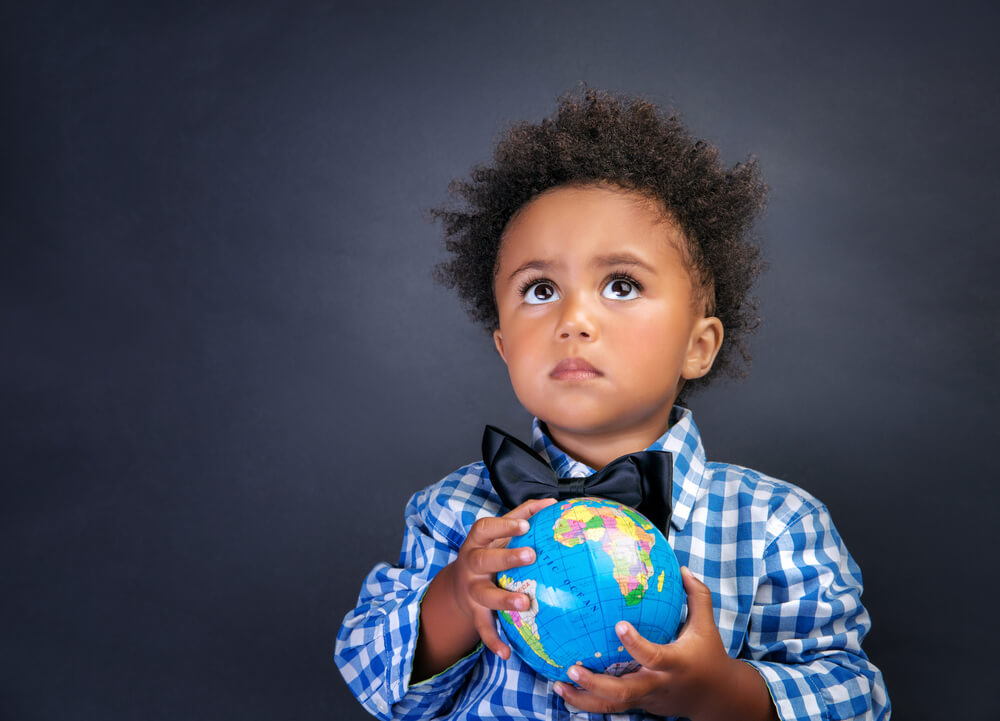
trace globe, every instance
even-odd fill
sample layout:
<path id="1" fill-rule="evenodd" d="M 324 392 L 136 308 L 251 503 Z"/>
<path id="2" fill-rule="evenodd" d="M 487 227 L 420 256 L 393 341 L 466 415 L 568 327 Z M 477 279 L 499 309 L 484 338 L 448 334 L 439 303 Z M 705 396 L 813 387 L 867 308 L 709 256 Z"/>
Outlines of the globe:
<path id="1" fill-rule="evenodd" d="M 600 498 L 586 497 L 558 502 L 532 516 L 528 533 L 510 540 L 509 548 L 529 546 L 536 551 L 536 561 L 528 566 L 510 569 L 498 574 L 497 584 L 508 591 L 524 593 L 532 599 L 530 610 L 523 611 L 498 611 L 500 625 L 511 647 L 526 664 L 548 679 L 570 682 L 566 670 L 577 663 L 593 671 L 620 675 L 639 668 L 613 630 L 619 620 L 629 621 L 643 637 L 655 643 L 668 643 L 676 638 L 685 599 L 678 563 L 665 537 L 650 521 L 629 506 Z"/>

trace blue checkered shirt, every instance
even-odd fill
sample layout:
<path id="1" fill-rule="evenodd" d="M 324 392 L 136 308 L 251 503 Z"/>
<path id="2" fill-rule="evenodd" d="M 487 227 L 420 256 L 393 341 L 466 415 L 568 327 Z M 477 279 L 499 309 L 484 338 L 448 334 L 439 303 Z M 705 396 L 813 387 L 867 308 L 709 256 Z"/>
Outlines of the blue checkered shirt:
<path id="1" fill-rule="evenodd" d="M 862 577 L 823 505 L 801 489 L 740 466 L 708 462 L 690 410 L 675 408 L 671 428 L 649 448 L 673 453 L 673 509 L 668 538 L 680 564 L 687 566 L 711 589 L 716 623 L 729 654 L 754 666 L 766 682 L 781 719 L 889 719 L 890 707 L 882 675 L 860 648 L 871 622 L 861 602 Z M 433 576 L 454 559 L 475 520 L 507 512 L 491 485 L 484 463 L 473 463 L 412 496 L 405 510 L 405 534 L 398 564 L 379 563 L 366 578 L 355 609 L 347 614 L 337 637 L 335 659 L 351 690 L 369 712 L 381 719 L 532 719 L 558 721 L 573 719 L 657 719 L 642 713 L 590 714 L 567 707 L 550 683 L 513 655 L 506 662 L 480 646 L 441 674 L 420 683 L 410 684 L 420 601 Z M 532 444 L 562 478 L 591 475 L 594 470 L 570 458 L 553 444 L 535 419 Z"/>

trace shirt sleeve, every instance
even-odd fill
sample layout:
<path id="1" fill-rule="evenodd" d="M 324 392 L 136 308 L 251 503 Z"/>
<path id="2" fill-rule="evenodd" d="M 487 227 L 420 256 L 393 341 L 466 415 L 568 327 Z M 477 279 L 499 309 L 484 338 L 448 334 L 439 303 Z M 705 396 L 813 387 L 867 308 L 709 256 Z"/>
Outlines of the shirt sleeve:
<path id="1" fill-rule="evenodd" d="M 490 513 L 481 503 L 489 498 L 478 486 L 477 475 L 464 468 L 437 484 L 414 495 L 407 504 L 403 543 L 398 564 L 379 563 L 366 577 L 355 608 L 346 615 L 337 637 L 335 660 L 348 686 L 368 712 L 381 719 L 431 719 L 445 714 L 482 652 L 482 646 L 443 672 L 418 684 L 410 685 L 410 679 L 419 626 L 420 601 L 434 576 L 454 559 L 477 515 Z M 455 496 L 457 488 L 465 489 Z"/>
<path id="2" fill-rule="evenodd" d="M 782 721 L 801 720 L 889 719 L 890 705 L 881 671 L 870 662 L 860 646 L 870 627 L 870 617 L 861 603 L 862 574 L 838 534 L 824 506 L 806 502 L 793 516 L 785 528 L 775 536 L 764 553 L 763 579 L 756 594 L 745 647 L 747 661 L 763 675 Z"/>

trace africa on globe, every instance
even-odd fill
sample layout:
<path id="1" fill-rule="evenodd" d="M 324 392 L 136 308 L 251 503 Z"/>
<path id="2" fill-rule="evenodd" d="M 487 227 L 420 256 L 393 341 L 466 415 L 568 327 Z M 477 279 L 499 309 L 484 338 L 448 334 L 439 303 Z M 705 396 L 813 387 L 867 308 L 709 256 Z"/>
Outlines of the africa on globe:
<path id="1" fill-rule="evenodd" d="M 498 574 L 497 584 L 508 591 L 524 593 L 533 600 L 527 611 L 499 611 L 500 625 L 517 655 L 538 673 L 553 680 L 569 681 L 566 670 L 577 663 L 593 671 L 619 675 L 639 668 L 616 635 L 614 625 L 621 620 L 629 621 L 643 637 L 656 644 L 668 643 L 676 638 L 685 599 L 678 563 L 665 537 L 650 521 L 630 507 L 605 499 L 586 497 L 563 501 L 547 507 L 531 517 L 529 532 L 510 541 L 510 548 L 529 546 L 536 551 L 536 561 L 528 566 L 510 569 Z"/>

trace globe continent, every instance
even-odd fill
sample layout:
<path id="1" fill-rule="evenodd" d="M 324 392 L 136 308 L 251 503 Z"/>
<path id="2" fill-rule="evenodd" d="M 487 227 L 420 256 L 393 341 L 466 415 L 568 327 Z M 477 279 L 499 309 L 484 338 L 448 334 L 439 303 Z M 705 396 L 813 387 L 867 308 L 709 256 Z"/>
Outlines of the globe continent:
<path id="1" fill-rule="evenodd" d="M 502 629 L 515 653 L 537 672 L 553 680 L 569 681 L 566 671 L 572 664 L 581 664 L 592 671 L 619 674 L 638 668 L 615 634 L 614 625 L 622 619 L 632 623 L 642 636 L 655 643 L 668 643 L 676 637 L 685 598 L 678 563 L 664 535 L 636 510 L 615 502 L 597 498 L 579 498 L 553 504 L 532 517 L 529 532 L 510 541 L 509 548 L 531 546 L 538 556 L 531 566 L 510 569 L 498 575 L 498 585 L 508 590 L 527 594 L 533 601 L 528 611 L 499 611 Z"/>

